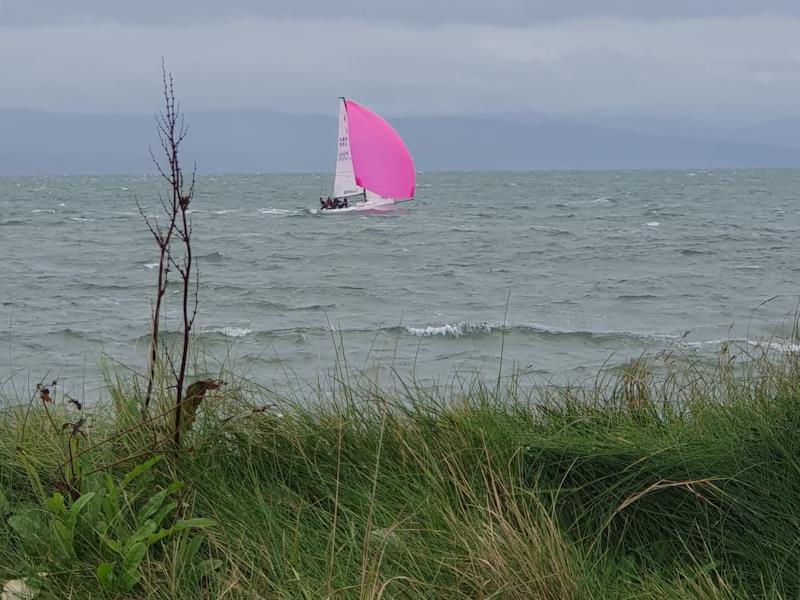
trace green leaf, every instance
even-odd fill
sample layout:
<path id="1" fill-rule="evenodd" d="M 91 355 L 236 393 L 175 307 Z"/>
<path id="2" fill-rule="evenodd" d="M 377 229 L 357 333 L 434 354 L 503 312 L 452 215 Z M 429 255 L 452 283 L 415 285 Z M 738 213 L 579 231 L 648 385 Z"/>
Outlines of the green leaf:
<path id="1" fill-rule="evenodd" d="M 211 575 L 215 571 L 219 570 L 223 565 L 222 560 L 218 559 L 208 559 L 203 561 L 196 567 L 197 573 L 200 577 L 206 577 Z"/>
<path id="2" fill-rule="evenodd" d="M 123 558 L 123 562 L 122 566 L 124 571 L 129 571 L 138 569 L 139 565 L 146 555 L 147 547 L 142 541 L 137 543 L 133 544 L 127 549 Z"/>
<path id="3" fill-rule="evenodd" d="M 173 528 L 176 531 L 182 531 L 191 528 L 203 528 L 214 527 L 218 524 L 215 520 L 207 518 L 194 518 L 190 519 L 184 519 L 178 520 Z"/>
<path id="4" fill-rule="evenodd" d="M 139 580 L 140 576 L 139 571 L 133 572 L 123 572 L 120 579 L 120 588 L 125 592 L 130 592 Z"/>
<path id="5" fill-rule="evenodd" d="M 101 512 L 102 496 L 94 492 L 87 492 L 84 496 L 92 495 L 80 509 L 74 513 L 77 510 L 74 505 L 70 509 L 73 528 L 76 536 L 87 538 L 93 538 L 99 533 L 106 533 L 107 527 L 105 517 Z"/>
<path id="6" fill-rule="evenodd" d="M 98 493 L 102 493 L 104 490 L 104 478 L 97 473 L 95 474 L 90 474 L 83 478 L 83 489 L 88 491 L 92 491 Z"/>
<path id="7" fill-rule="evenodd" d="M 152 517 L 162 506 L 167 496 L 168 496 L 183 488 L 186 485 L 180 481 L 176 481 L 171 483 L 168 487 L 151 497 L 143 507 L 142 507 L 137 515 L 137 521 L 142 522 Z"/>
<path id="8" fill-rule="evenodd" d="M 146 555 L 147 551 L 147 547 L 142 541 L 134 544 L 127 550 L 123 559 L 122 570 L 122 584 L 125 591 L 130 591 L 139 579 L 139 566 Z"/>
<path id="9" fill-rule="evenodd" d="M 195 560 L 198 554 L 200 548 L 205 538 L 203 535 L 194 535 L 186 546 L 182 554 L 183 568 L 188 569 Z"/>
<path id="10" fill-rule="evenodd" d="M 63 495 L 56 491 L 54 494 L 45 500 L 45 506 L 49 512 L 58 517 L 62 517 L 66 515 L 66 509 Z"/>
<path id="11" fill-rule="evenodd" d="M 49 531 L 48 523 L 45 518 L 47 513 L 43 512 L 40 508 L 32 505 L 21 505 L 7 521 L 9 525 L 14 531 L 20 539 L 28 554 L 46 554 L 50 546 Z"/>
<path id="12" fill-rule="evenodd" d="M 70 516 L 74 519 L 76 519 L 81 510 L 96 496 L 95 492 L 89 492 L 79 497 L 72 505 L 69 510 Z"/>
<path id="13" fill-rule="evenodd" d="M 110 549 L 121 556 L 123 553 L 123 549 L 120 543 L 110 538 L 106 535 L 101 535 L 101 539 L 102 543 L 106 544 Z"/>
<path id="14" fill-rule="evenodd" d="M 118 516 L 120 511 L 119 504 L 119 493 L 110 475 L 106 475 L 105 480 L 105 494 L 102 501 L 102 510 L 104 515 L 109 523 L 113 523 Z"/>
<path id="15" fill-rule="evenodd" d="M 195 519 L 178 520 L 174 526 L 169 528 L 163 528 L 148 538 L 148 544 L 151 545 L 173 534 L 193 528 L 197 529 L 216 526 L 217 522 L 211 519 L 201 518 L 193 518 Z"/>
<path id="16" fill-rule="evenodd" d="M 88 505 L 90 501 L 94 498 L 95 494 L 94 492 L 90 492 L 83 495 L 76 500 L 72 505 L 66 515 L 65 524 L 69 531 L 70 538 L 74 539 L 75 530 L 78 517 L 82 509 Z"/>
<path id="17" fill-rule="evenodd" d="M 114 567 L 112 563 L 104 562 L 99 565 L 96 570 L 96 574 L 99 581 L 103 588 L 109 591 L 115 591 L 115 584 Z"/>
<path id="18" fill-rule="evenodd" d="M 54 536 L 60 547 L 56 553 L 61 557 L 65 557 L 71 559 L 77 558 L 74 547 L 72 533 L 67 527 L 64 522 L 56 520 L 52 524 Z"/>
<path id="19" fill-rule="evenodd" d="M 159 527 L 166 516 L 177 508 L 178 502 L 172 501 L 163 506 L 158 512 L 154 515 L 153 520 Z"/>
<path id="20" fill-rule="evenodd" d="M 157 527 L 156 523 L 152 520 L 147 520 L 142 524 L 132 533 L 126 546 L 141 542 L 144 542 L 156 531 Z"/>
<path id="21" fill-rule="evenodd" d="M 17 457 L 23 466 L 29 478 L 29 480 L 38 498 L 43 498 L 47 495 L 45 492 L 36 468 L 31 463 L 24 451 L 20 449 L 17 453 Z"/>
<path id="22" fill-rule="evenodd" d="M 126 474 L 120 484 L 120 489 L 123 489 L 136 478 L 148 471 L 163 458 L 161 455 L 156 455 L 145 462 L 138 465 Z"/>
<path id="23" fill-rule="evenodd" d="M 148 537 L 147 542 L 148 546 L 151 546 L 161 540 L 175 533 L 174 527 L 169 528 L 164 528 L 160 529 L 157 533 L 154 533 Z"/>

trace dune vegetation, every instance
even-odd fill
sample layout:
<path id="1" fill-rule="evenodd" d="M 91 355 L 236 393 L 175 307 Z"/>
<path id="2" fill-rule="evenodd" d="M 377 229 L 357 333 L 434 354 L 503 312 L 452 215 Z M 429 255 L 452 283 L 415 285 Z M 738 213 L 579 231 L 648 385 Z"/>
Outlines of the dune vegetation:
<path id="1" fill-rule="evenodd" d="M 447 386 L 420 387 L 398 379 L 383 387 L 340 366 L 316 394 L 283 398 L 236 379 L 206 394 L 177 448 L 171 445 L 171 394 L 159 392 L 153 399 L 150 420 L 140 416 L 144 391 L 133 380 L 108 375 L 108 403 L 82 411 L 56 390 L 4 410 L 0 425 L 0 498 L 5 517 L 0 524 L 0 578 L 24 580 L 44 598 L 731 598 L 740 597 L 793 598 L 800 594 L 800 523 L 795 502 L 800 496 L 800 364 L 795 354 L 776 356 L 766 349 L 737 368 L 733 348 L 722 349 L 719 367 L 700 366 L 671 354 L 658 356 L 658 369 L 643 358 L 584 387 L 525 386 L 516 377 L 495 381 L 453 379 Z"/>

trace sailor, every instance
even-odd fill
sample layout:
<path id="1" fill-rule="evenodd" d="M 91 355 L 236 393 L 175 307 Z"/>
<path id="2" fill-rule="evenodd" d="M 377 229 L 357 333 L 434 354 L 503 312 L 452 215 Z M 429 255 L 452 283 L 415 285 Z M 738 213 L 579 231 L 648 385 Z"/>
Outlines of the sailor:
<path id="1" fill-rule="evenodd" d="M 320 209 L 324 210 L 326 208 L 326 204 L 324 199 L 321 196 L 320 199 Z"/>
<path id="2" fill-rule="evenodd" d="M 342 208 L 348 208 L 348 200 L 346 196 L 342 201 Z"/>
<path id="3" fill-rule="evenodd" d="M 340 203 L 339 198 L 334 198 L 333 201 L 333 208 L 336 209 L 340 208 Z"/>
<path id="4" fill-rule="evenodd" d="M 330 196 L 329 196 L 326 201 L 325 206 L 326 209 L 331 209 L 334 207 L 333 202 Z"/>

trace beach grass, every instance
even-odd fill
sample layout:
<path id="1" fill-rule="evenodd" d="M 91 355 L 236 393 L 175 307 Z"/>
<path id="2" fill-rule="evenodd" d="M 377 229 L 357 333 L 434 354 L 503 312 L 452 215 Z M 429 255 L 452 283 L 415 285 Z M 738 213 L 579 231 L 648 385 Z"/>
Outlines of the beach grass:
<path id="1" fill-rule="evenodd" d="M 167 452 L 147 481 L 150 496 L 178 479 L 186 483 L 175 508 L 182 516 L 213 521 L 197 538 L 196 562 L 211 566 L 204 571 L 188 568 L 183 558 L 194 534 L 184 531 L 150 547 L 137 570 L 141 577 L 130 592 L 109 592 L 100 585 L 96 568 L 107 550 L 92 530 L 78 535 L 75 556 L 65 561 L 56 547 L 32 553 L 8 520 L 22 506 L 38 506 L 57 488 L 66 454 L 62 423 L 76 421 L 75 406 L 33 404 L 7 407 L 0 418 L 0 489 L 5 518 L 0 523 L 0 579 L 48 575 L 35 581 L 41 598 L 522 598 L 797 598 L 800 594 L 800 363 L 796 355 L 764 351 L 739 363 L 732 348 L 724 348 L 716 368 L 671 355 L 635 361 L 581 386 L 524 385 L 518 378 L 455 378 L 446 386 L 421 386 L 398 379 L 388 387 L 339 367 L 317 393 L 286 398 L 235 380 L 206 400 L 181 453 Z M 138 429 L 137 390 L 125 377 L 110 377 L 108 404 L 91 409 L 76 449 L 83 479 L 106 473 L 117 481 L 147 458 L 159 425 Z M 125 497 L 138 511 L 143 498 Z"/>

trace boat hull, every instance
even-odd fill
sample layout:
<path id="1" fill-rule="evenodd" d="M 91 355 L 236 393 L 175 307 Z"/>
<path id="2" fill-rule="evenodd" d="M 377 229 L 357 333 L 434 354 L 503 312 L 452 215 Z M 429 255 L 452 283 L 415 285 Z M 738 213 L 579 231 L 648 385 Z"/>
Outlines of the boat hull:
<path id="1" fill-rule="evenodd" d="M 316 214 L 327 216 L 363 213 L 371 213 L 376 214 L 390 212 L 397 201 L 368 201 L 366 202 L 360 202 L 349 206 L 345 208 L 329 209 L 316 209 Z"/>

